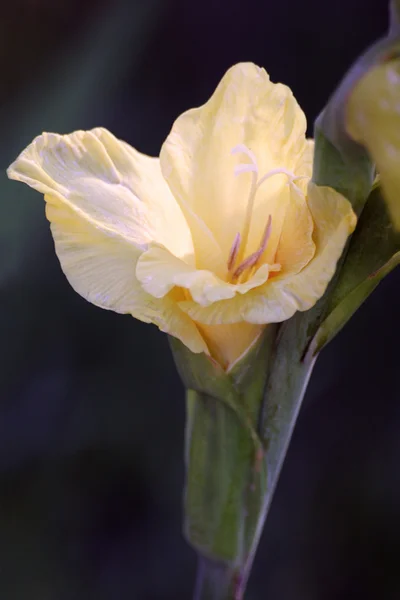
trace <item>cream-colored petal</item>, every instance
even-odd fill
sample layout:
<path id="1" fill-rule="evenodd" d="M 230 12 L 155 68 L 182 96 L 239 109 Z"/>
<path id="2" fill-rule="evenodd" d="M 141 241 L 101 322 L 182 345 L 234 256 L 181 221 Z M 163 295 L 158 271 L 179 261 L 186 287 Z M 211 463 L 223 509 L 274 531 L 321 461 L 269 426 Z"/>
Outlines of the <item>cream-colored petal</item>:
<path id="1" fill-rule="evenodd" d="M 266 249 L 263 254 L 262 259 L 265 262 L 271 264 L 276 262 L 276 255 L 286 217 L 286 213 L 289 207 L 291 194 L 287 178 L 281 175 L 274 178 L 269 187 L 265 184 L 258 193 L 258 201 L 254 208 L 251 223 L 248 242 L 246 248 L 246 256 L 258 250 L 270 215 L 271 217 L 271 230 Z"/>
<path id="2" fill-rule="evenodd" d="M 316 249 L 313 237 L 314 223 L 312 215 L 306 199 L 300 188 L 296 186 L 291 186 L 290 191 L 290 200 L 287 207 L 274 260 L 281 265 L 281 272 L 275 277 L 282 279 L 289 274 L 299 273 L 310 261 L 314 256 Z"/>
<path id="3" fill-rule="evenodd" d="M 213 273 L 205 270 L 199 270 L 174 256 L 165 248 L 158 246 L 153 246 L 147 251 L 142 253 L 138 261 L 136 269 L 136 275 L 144 290 L 157 298 L 161 298 L 176 286 L 183 288 L 189 291 L 194 302 L 205 307 L 217 301 L 232 299 L 237 294 L 245 294 L 250 290 L 264 284 L 271 272 L 279 270 L 279 265 L 262 265 L 249 280 L 243 283 L 232 284 L 222 280 Z"/>
<path id="4" fill-rule="evenodd" d="M 226 325 L 210 325 L 198 324 L 198 328 L 206 341 L 211 354 L 225 370 L 231 369 L 234 365 L 254 344 L 263 330 L 265 326 L 242 322 Z"/>
<path id="5" fill-rule="evenodd" d="M 303 177 L 304 179 L 297 181 L 297 185 L 301 188 L 303 192 L 306 192 L 308 182 L 312 177 L 313 164 L 314 152 L 314 148 L 315 144 L 313 139 L 306 139 L 301 151 L 299 152 L 297 161 L 294 165 L 293 170 L 297 177 Z"/>
<path id="6" fill-rule="evenodd" d="M 226 298 L 232 298 L 235 294 L 234 287 L 227 284 L 210 271 L 197 269 L 173 255 L 164 247 L 154 246 L 140 256 L 136 270 L 136 275 L 144 290 L 157 298 L 161 298 L 176 286 L 190 290 L 194 301 L 207 305 L 215 299 Z"/>
<path id="7" fill-rule="evenodd" d="M 376 165 L 381 177 L 381 183 L 395 227 L 400 231 L 400 59 L 378 65 L 370 70 L 356 85 L 349 99 L 347 107 L 347 127 L 350 134 L 355 140 L 366 146 Z"/>
<path id="8" fill-rule="evenodd" d="M 198 329 L 191 319 L 181 311 L 176 301 L 170 296 L 160 299 L 156 299 L 145 292 L 135 277 L 135 269 L 140 250 L 120 237 L 112 235 L 89 220 L 77 216 L 76 212 L 56 197 L 46 195 L 46 215 L 51 224 L 51 229 L 55 244 L 56 252 L 65 275 L 76 292 L 95 305 L 121 313 L 127 313 L 142 321 L 155 323 L 162 330 L 180 339 L 194 352 L 208 352 L 206 344 Z"/>
<path id="9" fill-rule="evenodd" d="M 225 323 L 235 323 L 244 320 L 251 323 L 269 323 L 278 322 L 288 319 L 297 311 L 309 310 L 323 294 L 336 269 L 337 262 L 340 257 L 348 237 L 356 226 L 356 217 L 348 200 L 330 188 L 316 186 L 310 182 L 308 192 L 308 203 L 314 223 L 314 238 L 316 252 L 312 260 L 298 273 L 290 274 L 286 277 L 277 275 L 271 278 L 263 285 L 250 291 L 244 296 L 237 296 L 229 301 L 219 301 L 208 307 L 202 307 L 193 302 L 184 301 L 179 304 L 194 320 L 211 325 Z"/>
<path id="10" fill-rule="evenodd" d="M 251 63 L 242 63 L 231 68 L 224 76 L 210 100 L 202 107 L 186 112 L 175 121 L 172 130 L 162 148 L 160 157 L 162 172 L 183 210 L 185 202 L 208 228 L 219 243 L 223 256 L 227 257 L 236 233 L 242 231 L 252 178 L 252 172 L 243 172 L 235 177 L 235 168 L 241 163 L 250 163 L 246 155 L 232 154 L 232 149 L 243 143 L 256 157 L 260 177 L 272 169 L 282 167 L 292 171 L 304 151 L 306 120 L 289 88 L 281 84 L 273 84 L 264 70 Z M 263 195 L 271 196 L 281 184 L 273 178 L 264 184 L 257 195 L 256 204 L 263 203 Z M 197 243 L 194 239 L 194 244 L 197 252 Z"/>
<path id="11" fill-rule="evenodd" d="M 310 309 L 324 293 L 336 270 L 336 266 L 346 244 L 348 238 L 356 227 L 357 219 L 350 203 L 346 198 L 331 188 L 323 186 L 317 186 L 311 181 L 308 186 L 307 202 L 314 222 L 313 239 L 315 243 L 315 255 L 300 272 L 289 277 L 286 283 L 282 281 L 283 291 L 294 296 L 298 305 L 298 310 L 302 311 Z"/>
<path id="12" fill-rule="evenodd" d="M 48 134 L 39 137 L 20 156 L 8 170 L 10 177 L 24 182 L 45 194 L 46 206 L 46 215 L 50 222 L 56 250 L 64 273 L 74 289 L 87 300 L 100 307 L 118 312 L 131 314 L 142 321 L 155 323 L 161 329 L 180 339 L 194 352 L 208 352 L 207 345 L 194 322 L 181 311 L 172 293 L 159 300 L 147 294 L 137 280 L 135 273 L 137 258 L 153 237 L 154 225 L 150 217 L 156 209 L 145 210 L 146 202 L 152 200 L 144 192 L 140 201 L 127 186 L 124 169 L 129 169 L 129 162 L 114 138 L 106 140 L 109 134 L 103 130 L 95 130 L 96 134 L 79 132 L 70 136 L 59 136 Z M 162 181 L 157 160 L 139 156 L 143 168 L 138 176 L 138 185 L 135 189 L 139 192 L 140 186 L 148 176 L 150 185 L 153 171 L 155 188 L 157 177 Z M 177 208 L 178 219 L 183 217 Z M 119 149 L 123 153 L 118 157 Z M 135 151 L 128 149 L 128 154 Z"/>
<path id="13" fill-rule="evenodd" d="M 284 321 L 292 316 L 297 309 L 296 305 L 290 297 L 284 298 L 279 288 L 277 293 L 273 293 L 277 290 L 272 284 L 274 279 L 272 279 L 264 285 L 250 291 L 245 295 L 237 295 L 230 300 L 220 300 L 208 306 L 202 306 L 195 302 L 188 300 L 181 301 L 179 305 L 191 318 L 200 324 L 213 325 L 232 324 L 239 323 L 243 321 L 256 324 L 265 324 Z"/>
<path id="14" fill-rule="evenodd" d="M 161 331 L 179 339 L 185 345 L 194 353 L 199 353 L 203 352 L 208 355 L 211 353 L 206 340 L 199 328 L 193 320 L 179 308 L 174 292 L 172 292 L 160 300 L 146 294 L 146 310 L 142 312 L 143 317 L 136 317 L 143 321 L 154 323 Z"/>
<path id="15" fill-rule="evenodd" d="M 45 133 L 38 137 L 28 146 L 8 169 L 9 177 L 26 183 L 40 192 L 54 196 L 66 203 L 79 215 L 90 220 L 113 235 L 123 237 L 126 241 L 142 246 L 155 239 L 170 249 L 175 255 L 187 257 L 193 255 L 193 246 L 189 228 L 179 207 L 162 177 L 159 160 L 142 154 L 117 139 L 105 129 L 98 128 L 91 131 L 77 131 L 69 135 Z"/>

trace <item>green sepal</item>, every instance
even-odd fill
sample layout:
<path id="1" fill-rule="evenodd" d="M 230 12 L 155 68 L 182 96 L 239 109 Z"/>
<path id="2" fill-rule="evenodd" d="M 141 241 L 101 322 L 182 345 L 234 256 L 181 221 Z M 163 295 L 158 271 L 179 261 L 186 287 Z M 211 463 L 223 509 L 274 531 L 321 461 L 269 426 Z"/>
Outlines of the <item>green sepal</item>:
<path id="1" fill-rule="evenodd" d="M 169 338 L 171 348 L 177 369 L 186 389 L 195 391 L 225 403 L 233 411 L 251 436 L 256 449 L 259 447 L 259 438 L 256 431 L 255 422 L 255 417 L 257 413 L 257 399 L 260 394 L 265 381 L 268 359 L 277 329 L 276 325 L 269 325 L 263 333 L 242 359 L 237 362 L 229 372 L 224 371 L 222 367 L 213 358 L 202 353 L 196 354 L 192 353 L 184 344 L 174 337 Z"/>
<path id="2" fill-rule="evenodd" d="M 351 239 L 346 259 L 343 265 L 333 292 L 329 298 L 327 306 L 326 316 L 311 343 L 309 352 L 316 354 L 335 336 L 385 276 L 393 270 L 400 262 L 400 234 L 394 228 L 379 186 L 371 192 L 359 220 L 356 230 Z"/>
<path id="3" fill-rule="evenodd" d="M 233 411 L 223 403 L 203 394 L 190 390 L 187 394 L 187 414 L 186 445 L 187 473 L 185 499 L 185 520 L 184 529 L 187 539 L 203 556 L 239 567 L 245 560 L 262 504 L 266 485 L 266 473 L 263 455 L 256 453 L 253 440 Z M 252 523 L 254 514 L 256 523 Z"/>
<path id="4" fill-rule="evenodd" d="M 187 390 L 187 412 L 185 448 L 186 466 L 185 514 L 184 531 L 189 542 L 201 555 L 220 563 L 225 563 L 240 573 L 250 553 L 265 497 L 267 477 L 265 456 L 259 432 L 261 407 L 270 358 L 276 337 L 277 325 L 267 326 L 263 334 L 242 360 L 228 373 L 209 357 L 203 354 L 193 354 L 178 340 L 170 337 L 170 343 L 178 370 Z"/>

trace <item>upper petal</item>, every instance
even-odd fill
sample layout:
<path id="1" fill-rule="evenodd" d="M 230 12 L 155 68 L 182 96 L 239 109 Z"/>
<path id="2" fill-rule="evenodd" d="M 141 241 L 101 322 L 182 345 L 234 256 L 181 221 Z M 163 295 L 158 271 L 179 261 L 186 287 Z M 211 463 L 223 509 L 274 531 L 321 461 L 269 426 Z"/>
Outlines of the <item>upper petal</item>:
<path id="1" fill-rule="evenodd" d="M 180 257 L 194 254 L 190 231 L 181 210 L 172 195 L 162 176 L 158 159 L 149 157 L 138 152 L 125 143 L 118 140 L 109 132 L 101 127 L 90 131 L 77 131 L 69 135 L 45 133 L 35 139 L 8 169 L 8 176 L 26 183 L 42 193 L 58 197 L 71 206 L 74 211 L 113 234 L 122 237 L 128 241 L 141 246 L 156 239 Z"/>
<path id="2" fill-rule="evenodd" d="M 306 120 L 289 88 L 281 84 L 273 84 L 264 70 L 251 63 L 242 63 L 231 68 L 224 76 L 210 100 L 200 108 L 190 110 L 177 118 L 162 148 L 160 156 L 162 172 L 182 208 L 186 205 L 201 219 L 217 241 L 226 260 L 235 235 L 242 229 L 253 174 L 249 172 L 234 176 L 235 167 L 241 162 L 248 162 L 247 158 L 232 154 L 232 149 L 243 143 L 256 157 L 260 177 L 271 169 L 283 167 L 292 171 L 300 164 L 307 144 L 305 138 Z M 267 198 L 280 193 L 287 180 L 273 178 L 264 184 L 257 193 L 255 211 L 259 205 L 264 205 Z"/>

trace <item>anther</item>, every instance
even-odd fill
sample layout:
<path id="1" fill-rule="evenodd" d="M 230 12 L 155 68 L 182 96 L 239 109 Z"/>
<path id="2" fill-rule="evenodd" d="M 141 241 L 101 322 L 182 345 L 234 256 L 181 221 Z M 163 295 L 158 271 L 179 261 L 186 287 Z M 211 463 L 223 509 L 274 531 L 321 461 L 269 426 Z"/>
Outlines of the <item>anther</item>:
<path id="1" fill-rule="evenodd" d="M 239 249 L 240 246 L 241 236 L 239 232 L 236 235 L 230 251 L 228 259 L 227 264 L 228 271 L 230 271 L 234 268 Z"/>
<path id="2" fill-rule="evenodd" d="M 261 241 L 260 245 L 257 251 L 253 253 L 243 261 L 233 273 L 233 279 L 239 278 L 245 270 L 251 269 L 256 265 L 265 250 L 272 231 L 272 218 L 270 214 L 267 223 Z M 236 241 L 237 237 L 238 236 L 236 236 L 234 246 Z"/>
<path id="3" fill-rule="evenodd" d="M 268 242 L 271 235 L 272 227 L 272 217 L 273 216 L 269 215 L 266 227 L 265 228 L 262 239 L 260 245 L 260 255 L 263 253 L 266 248 Z"/>
<path id="4" fill-rule="evenodd" d="M 256 251 L 244 260 L 234 272 L 232 277 L 235 279 L 239 278 L 245 270 L 252 268 L 256 263 L 259 257 L 259 251 Z"/>

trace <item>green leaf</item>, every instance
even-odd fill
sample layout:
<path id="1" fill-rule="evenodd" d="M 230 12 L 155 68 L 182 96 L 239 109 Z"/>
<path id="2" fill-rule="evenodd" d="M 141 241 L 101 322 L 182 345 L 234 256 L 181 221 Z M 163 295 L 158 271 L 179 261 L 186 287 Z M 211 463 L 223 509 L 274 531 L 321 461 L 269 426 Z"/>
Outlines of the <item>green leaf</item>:
<path id="1" fill-rule="evenodd" d="M 253 440 L 236 415 L 227 405 L 203 394 L 189 390 L 187 399 L 188 413 L 186 436 L 187 468 L 185 503 L 185 534 L 189 542 L 206 557 L 240 567 L 243 563 L 248 550 L 247 541 L 254 527 L 249 522 L 254 515 L 257 522 L 265 491 L 266 473 L 263 461 L 258 465 Z"/>
<path id="2" fill-rule="evenodd" d="M 354 144 L 351 149 L 341 150 L 330 142 L 317 124 L 314 131 L 315 141 L 315 146 L 313 170 L 313 181 L 318 185 L 331 187 L 346 197 L 352 204 L 354 211 L 359 214 L 370 192 L 374 176 L 374 168 L 366 151 L 360 146 Z"/>
<path id="3" fill-rule="evenodd" d="M 351 240 L 346 258 L 337 281 L 336 286 L 327 304 L 327 315 L 318 330 L 310 346 L 310 352 L 314 354 L 320 351 L 339 331 L 384 277 L 394 269 L 400 262 L 400 233 L 396 232 L 393 226 L 380 188 L 376 187 L 372 192 L 361 215 L 355 232 Z"/>
<path id="4" fill-rule="evenodd" d="M 174 337 L 169 338 L 171 348 L 178 371 L 186 389 L 195 391 L 225 404 L 234 412 L 244 428 L 246 428 L 253 441 L 255 451 L 260 449 L 260 441 L 256 430 L 259 405 L 265 381 L 269 355 L 275 338 L 277 329 L 276 325 L 270 325 L 246 355 L 234 367 L 229 373 L 225 372 L 217 362 L 203 353 L 197 354 L 192 353 L 184 344 Z"/>

